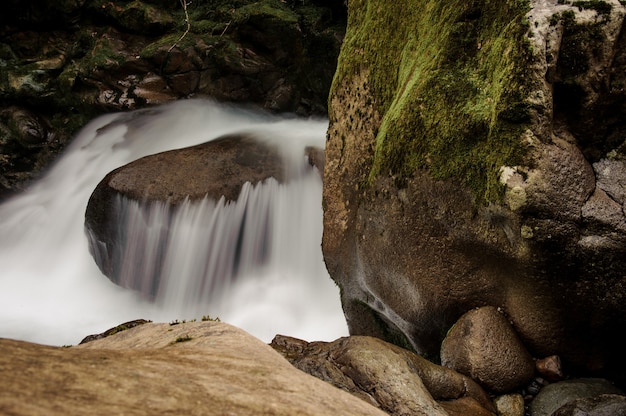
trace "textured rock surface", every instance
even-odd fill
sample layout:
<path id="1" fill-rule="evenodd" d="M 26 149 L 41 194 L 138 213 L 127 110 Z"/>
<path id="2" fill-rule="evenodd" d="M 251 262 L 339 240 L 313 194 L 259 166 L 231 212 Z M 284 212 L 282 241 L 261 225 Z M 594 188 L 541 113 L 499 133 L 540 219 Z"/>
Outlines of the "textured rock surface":
<path id="1" fill-rule="evenodd" d="M 500 416 L 523 416 L 525 413 L 525 407 L 524 398 L 519 394 L 509 394 L 501 396 L 494 398 L 494 404 L 497 410 L 497 414 Z"/>
<path id="2" fill-rule="evenodd" d="M 342 302 L 351 333 L 378 336 L 437 359 L 441 341 L 456 319 L 472 308 L 488 305 L 502 308 L 533 356 L 559 355 L 568 370 L 626 378 L 625 344 L 613 336 L 626 317 L 626 233 L 624 229 L 623 165 L 626 155 L 624 144 L 624 76 L 626 47 L 622 29 L 625 6 L 616 1 L 581 2 L 576 6 L 541 0 L 502 3 L 420 0 L 389 3 L 378 0 L 356 0 L 349 3 L 349 21 L 330 98 L 330 122 L 325 163 L 323 252 L 330 273 L 342 290 Z"/>
<path id="3" fill-rule="evenodd" d="M 529 410 L 531 416 L 550 416 L 557 410 L 568 403 L 578 399 L 587 398 L 591 398 L 602 395 L 608 394 L 625 395 L 622 391 L 606 380 L 602 379 L 577 379 L 563 381 L 545 386 L 539 393 L 530 405 Z"/>
<path id="4" fill-rule="evenodd" d="M 280 415 L 385 415 L 385 413 L 355 397 L 296 369 L 270 347 L 244 332 L 226 324 L 213 322 L 173 324 L 145 324 L 106 338 L 75 347 L 65 348 L 51 347 L 0 338 L 0 413 L 10 415 L 108 415 L 115 414 L 136 415 L 195 414 Z"/>
<path id="5" fill-rule="evenodd" d="M 553 416 L 614 416 L 626 414 L 626 397 L 621 395 L 604 394 L 591 398 L 576 399 L 563 406 L 553 413 Z"/>
<path id="6" fill-rule="evenodd" d="M 107 203 L 101 201 L 110 199 L 110 194 L 119 194 L 138 201 L 161 201 L 176 205 L 188 198 L 192 200 L 202 199 L 205 195 L 212 199 L 217 200 L 224 196 L 227 201 L 236 200 L 244 183 L 249 182 L 253 185 L 271 177 L 282 182 L 286 169 L 280 153 L 277 148 L 253 137 L 233 135 L 222 137 L 200 145 L 160 153 L 144 157 L 112 171 L 100 182 L 90 198 L 91 203 L 86 210 L 89 218 L 91 209 L 97 210 L 96 217 Z"/>
<path id="7" fill-rule="evenodd" d="M 560 357 L 552 355 L 554 356 L 551 356 L 539 359 L 536 360 L 536 369 L 538 373 L 546 379 L 551 382 L 558 381 L 562 380 L 564 376 Z"/>
<path id="8" fill-rule="evenodd" d="M 282 354 L 296 367 L 353 394 L 392 415 L 414 414 L 419 415 L 493 414 L 495 409 L 488 396 L 479 385 L 469 378 L 447 368 L 436 365 L 409 351 L 375 338 L 356 336 L 341 338 L 333 342 L 308 342 L 284 336 L 277 335 L 270 345 Z"/>
<path id="9" fill-rule="evenodd" d="M 124 264 L 126 249 L 144 249 L 155 241 L 132 240 L 141 230 L 134 229 L 135 234 L 129 234 L 126 228 L 133 217 L 128 211 L 135 212 L 131 207 L 152 212 L 173 214 L 184 201 L 197 201 L 205 198 L 215 204 L 237 201 L 245 183 L 254 186 L 266 180 L 286 181 L 294 169 L 286 162 L 280 150 L 267 139 L 261 139 L 250 136 L 232 135 L 222 137 L 200 145 L 160 153 L 141 158 L 110 172 L 98 185 L 89 199 L 85 214 L 85 228 L 89 241 L 89 248 L 101 271 L 117 284 L 140 291 L 146 295 L 151 296 L 157 293 L 162 259 L 158 258 L 152 259 L 153 264 L 143 264 L 144 268 L 153 267 L 154 271 L 150 279 L 143 279 L 135 268 L 127 272 L 129 266 Z M 166 246 L 170 215 L 163 215 L 162 219 L 150 224 L 162 234 L 158 243 Z M 144 214 L 149 219 L 152 214 Z M 225 237 L 221 244 L 226 245 Z"/>
<path id="10" fill-rule="evenodd" d="M 192 96 L 209 96 L 222 101 L 253 103 L 272 111 L 307 114 L 325 114 L 328 94 L 345 25 L 345 9 L 341 1 L 219 0 L 208 2 L 145 0 L 118 3 L 102 0 L 85 0 L 56 2 L 34 1 L 26 5 L 17 0 L 6 0 L 0 18 L 0 179 L 0 197 L 25 186 L 29 179 L 41 171 L 88 120 L 104 112 L 134 109 Z M 41 126 L 36 136 L 28 135 L 26 144 L 21 130 L 14 121 L 26 113 L 30 113 L 28 124 Z"/>
<path id="11" fill-rule="evenodd" d="M 535 366 L 534 361 L 505 317 L 493 307 L 483 307 L 468 312 L 461 317 L 450 330 L 442 343 L 441 352 L 441 364 L 472 378 L 491 391 L 499 393 L 509 392 L 527 385 L 533 377 Z"/>

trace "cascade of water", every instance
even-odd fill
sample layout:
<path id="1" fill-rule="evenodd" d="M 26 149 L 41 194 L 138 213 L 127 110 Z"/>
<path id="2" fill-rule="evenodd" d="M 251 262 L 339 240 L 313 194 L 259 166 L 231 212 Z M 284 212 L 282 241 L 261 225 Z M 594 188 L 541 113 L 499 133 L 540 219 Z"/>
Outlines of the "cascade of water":
<path id="1" fill-rule="evenodd" d="M 330 340 L 347 333 L 337 290 L 325 271 L 321 254 L 321 180 L 317 172 L 308 168 L 295 180 L 283 185 L 271 180 L 255 186 L 246 184 L 237 202 L 202 200 L 172 208 L 164 204 L 142 205 L 119 197 L 118 203 L 127 240 L 131 242 L 119 256 L 123 279 L 140 279 L 157 297 L 152 301 L 110 283 L 100 272 L 88 252 L 83 227 L 84 211 L 90 194 L 102 177 L 115 168 L 145 155 L 201 143 L 228 133 L 253 132 L 278 142 L 295 170 L 302 169 L 303 148 L 310 145 L 323 147 L 326 121 L 276 117 L 246 109 L 225 106 L 204 100 L 187 100 L 147 110 L 103 116 L 86 126 L 51 170 L 27 191 L 0 205 L 0 336 L 58 345 L 78 342 L 83 336 L 105 330 L 126 320 L 142 318 L 164 321 L 198 318 L 206 313 L 238 326 L 267 341 L 277 332 L 308 339 Z"/>

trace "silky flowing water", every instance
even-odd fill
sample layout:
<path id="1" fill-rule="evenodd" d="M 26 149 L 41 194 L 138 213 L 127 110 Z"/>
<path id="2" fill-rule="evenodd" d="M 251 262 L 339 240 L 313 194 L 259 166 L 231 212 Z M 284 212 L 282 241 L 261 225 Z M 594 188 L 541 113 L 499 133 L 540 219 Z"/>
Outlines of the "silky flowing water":
<path id="1" fill-rule="evenodd" d="M 306 169 L 305 146 L 324 147 L 327 121 L 268 115 L 248 108 L 229 106 L 205 100 L 183 100 L 151 109 L 101 116 L 85 126 L 50 170 L 27 190 L 0 205 L 0 336 L 53 345 L 77 344 L 85 335 L 101 332 L 126 321 L 141 318 L 164 322 L 198 319 L 208 315 L 240 327 L 268 343 L 277 332 L 309 340 L 331 340 L 348 333 L 340 305 L 339 292 L 325 270 L 320 247 L 322 230 L 321 177 L 315 169 Z M 118 207 L 127 236 L 120 267 L 122 279 L 137 279 L 148 288 L 142 293 L 112 284 L 100 271 L 88 250 L 88 238 L 84 230 L 84 213 L 90 194 L 106 174 L 116 168 L 146 155 L 202 143 L 231 133 L 251 133 L 264 139 L 278 142 L 296 174 L 283 185 L 271 179 L 255 185 L 245 184 L 238 201 L 210 200 L 187 202 L 176 208 L 163 204 L 143 205 L 119 197 Z"/>

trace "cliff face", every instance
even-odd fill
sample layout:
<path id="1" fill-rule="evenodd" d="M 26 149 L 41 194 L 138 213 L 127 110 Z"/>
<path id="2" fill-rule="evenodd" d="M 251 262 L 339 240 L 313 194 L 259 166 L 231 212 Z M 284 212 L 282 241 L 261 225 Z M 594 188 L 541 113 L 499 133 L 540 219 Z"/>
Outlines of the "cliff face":
<path id="1" fill-rule="evenodd" d="M 324 190 L 324 257 L 332 278 L 341 286 L 343 307 L 352 333 L 380 336 L 436 358 L 441 340 L 457 317 L 476 306 L 491 305 L 503 309 L 535 356 L 561 354 L 572 368 L 601 372 L 610 368 L 623 375 L 626 364 L 611 333 L 625 318 L 626 251 L 624 110 L 624 39 L 622 30 L 625 7 L 617 1 L 469 1 L 403 0 L 391 4 L 378 0 L 350 1 L 348 27 L 331 93 Z"/>

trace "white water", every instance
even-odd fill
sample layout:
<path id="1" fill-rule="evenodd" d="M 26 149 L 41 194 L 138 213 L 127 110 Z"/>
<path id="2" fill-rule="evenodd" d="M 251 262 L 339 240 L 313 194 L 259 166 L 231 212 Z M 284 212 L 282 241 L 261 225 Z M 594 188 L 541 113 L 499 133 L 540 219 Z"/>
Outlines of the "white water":
<path id="1" fill-rule="evenodd" d="M 149 110 L 103 116 L 86 125 L 51 170 L 27 191 L 0 205 L 0 336 L 53 345 L 77 344 L 85 335 L 101 332 L 125 321 L 142 318 L 162 322 L 197 319 L 209 315 L 240 327 L 268 343 L 277 332 L 309 340 L 332 340 L 348 333 L 340 305 L 338 290 L 325 270 L 320 249 L 322 227 L 321 180 L 314 170 L 283 186 L 271 180 L 262 185 L 245 187 L 247 204 L 256 202 L 270 211 L 270 255 L 262 267 L 247 267 L 245 260 L 235 282 L 214 286 L 212 291 L 206 291 L 207 285 L 196 278 L 199 257 L 198 252 L 207 241 L 199 237 L 213 215 L 216 223 L 227 224 L 225 210 L 236 210 L 239 203 L 223 206 L 220 212 L 214 211 L 212 201 L 185 205 L 186 215 L 177 217 L 170 243 L 173 247 L 164 263 L 167 274 L 177 278 L 162 281 L 157 301 L 151 302 L 133 291 L 116 286 L 101 274 L 89 252 L 84 229 L 84 211 L 91 192 L 107 172 L 145 155 L 202 143 L 225 134 L 249 131 L 280 139 L 284 151 L 300 159 L 307 144 L 323 147 L 327 121 L 280 118 L 247 109 L 226 106 L 203 100 L 186 100 Z M 213 256 L 233 255 L 212 251 Z M 219 233 L 212 236 L 221 242 Z"/>

